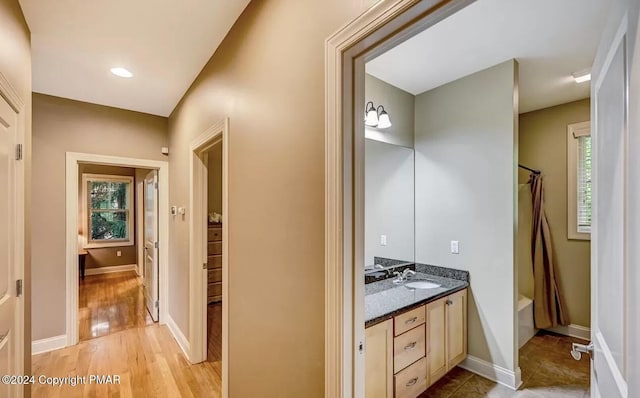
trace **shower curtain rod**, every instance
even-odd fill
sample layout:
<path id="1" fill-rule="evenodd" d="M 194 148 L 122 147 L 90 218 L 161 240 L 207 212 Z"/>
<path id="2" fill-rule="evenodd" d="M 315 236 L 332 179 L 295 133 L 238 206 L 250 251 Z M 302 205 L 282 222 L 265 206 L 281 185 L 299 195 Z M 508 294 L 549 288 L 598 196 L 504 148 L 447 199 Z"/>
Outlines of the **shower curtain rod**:
<path id="1" fill-rule="evenodd" d="M 521 164 L 517 165 L 521 168 L 525 169 L 535 174 L 541 174 L 541 171 L 536 169 L 533 169 L 529 167 L 525 166 Z"/>

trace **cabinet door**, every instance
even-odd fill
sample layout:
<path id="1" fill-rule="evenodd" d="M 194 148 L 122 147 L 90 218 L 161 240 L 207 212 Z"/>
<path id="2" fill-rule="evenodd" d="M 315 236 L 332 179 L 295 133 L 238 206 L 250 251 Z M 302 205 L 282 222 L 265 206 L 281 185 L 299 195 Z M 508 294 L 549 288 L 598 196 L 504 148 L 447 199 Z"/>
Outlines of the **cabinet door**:
<path id="1" fill-rule="evenodd" d="M 448 371 L 464 360 L 467 354 L 467 289 L 448 296 L 447 301 L 447 321 L 448 325 L 447 329 Z"/>
<path id="2" fill-rule="evenodd" d="M 447 296 L 427 305 L 426 323 L 427 329 L 427 344 L 428 370 L 429 376 L 428 380 L 430 385 L 434 383 L 447 373 L 447 347 L 446 342 L 447 336 L 446 329 L 447 321 L 446 323 Z"/>
<path id="3" fill-rule="evenodd" d="M 368 328 L 365 331 L 365 398 L 393 398 L 393 320 L 390 319 L 384 322 Z"/>

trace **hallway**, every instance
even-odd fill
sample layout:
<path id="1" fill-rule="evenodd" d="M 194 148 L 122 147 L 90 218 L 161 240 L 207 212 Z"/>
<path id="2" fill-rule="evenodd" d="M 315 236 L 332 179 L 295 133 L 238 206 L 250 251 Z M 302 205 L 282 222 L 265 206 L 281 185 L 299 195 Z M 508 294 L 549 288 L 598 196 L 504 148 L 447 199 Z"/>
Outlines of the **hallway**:
<path id="1" fill-rule="evenodd" d="M 81 342 L 75 346 L 33 356 L 33 374 L 54 377 L 97 375 L 120 375 L 121 384 L 107 385 L 86 384 L 74 387 L 67 385 L 60 387 L 35 384 L 32 388 L 33 398 L 83 397 L 89 396 L 150 397 L 220 397 L 222 372 L 220 362 L 205 362 L 192 366 L 187 360 L 166 326 L 154 324 L 149 326 L 133 328 L 106 336 Z"/>

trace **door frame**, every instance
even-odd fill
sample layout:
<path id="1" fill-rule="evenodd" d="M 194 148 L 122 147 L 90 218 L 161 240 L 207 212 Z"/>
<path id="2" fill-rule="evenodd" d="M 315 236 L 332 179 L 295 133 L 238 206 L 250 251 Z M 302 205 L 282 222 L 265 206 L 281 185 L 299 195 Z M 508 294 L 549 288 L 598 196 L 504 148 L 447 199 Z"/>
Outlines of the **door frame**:
<path id="1" fill-rule="evenodd" d="M 25 311 L 28 307 L 25 303 L 28 295 L 30 304 L 30 273 L 25 266 L 25 260 L 28 255 L 25 251 L 29 248 L 28 241 L 25 231 L 25 214 L 27 209 L 25 205 L 26 191 L 25 177 L 26 179 L 25 164 L 28 158 L 30 164 L 30 155 L 27 151 L 25 139 L 28 125 L 27 114 L 24 101 L 9 82 L 5 75 L 0 72 L 0 95 L 17 114 L 15 144 L 22 145 L 22 159 L 14 163 L 15 193 L 14 197 L 16 214 L 14 225 L 15 242 L 13 247 L 15 264 L 13 274 L 16 280 L 23 280 L 22 295 L 16 298 L 15 329 L 15 344 L 16 374 L 25 374 L 25 363 L 30 364 L 26 370 L 30 370 L 31 344 L 31 331 L 25 329 Z M 24 396 L 25 387 L 17 387 L 18 397 Z M 29 274 L 29 281 L 25 276 Z"/>
<path id="2" fill-rule="evenodd" d="M 78 277 L 79 277 L 77 244 L 78 216 L 78 183 L 79 163 L 86 163 L 112 166 L 153 169 L 158 169 L 159 198 L 158 231 L 159 253 L 159 294 L 160 306 L 159 324 L 165 324 L 168 320 L 169 289 L 168 283 L 169 243 L 169 163 L 164 161 L 122 157 L 86 153 L 66 152 L 66 159 L 66 300 L 66 346 L 76 345 L 79 341 L 78 317 L 79 291 Z"/>
<path id="3" fill-rule="evenodd" d="M 328 38 L 325 42 L 325 284 L 325 398 L 364 397 L 364 358 L 358 347 L 364 342 L 363 285 L 354 281 L 364 280 L 363 269 L 356 266 L 363 258 L 364 151 L 364 126 L 353 119 L 361 107 L 353 104 L 364 104 L 364 66 L 366 61 L 381 54 L 470 4 L 476 0 L 381 0 Z"/>
<path id="4" fill-rule="evenodd" d="M 229 208 L 228 204 L 229 148 L 229 118 L 217 122 L 191 141 L 189 150 L 190 162 L 189 180 L 190 188 L 190 237 L 189 241 L 190 259 L 190 294 L 189 317 L 190 321 L 189 330 L 190 352 L 189 359 L 191 363 L 198 363 L 207 360 L 207 270 L 202 266 L 207 263 L 206 244 L 207 232 L 205 227 L 195 221 L 206 219 L 208 211 L 207 206 L 208 189 L 207 168 L 201 159 L 205 151 L 222 140 L 222 222 L 223 226 L 222 237 L 222 361 L 226 366 L 222 366 L 222 397 L 228 396 L 228 344 L 229 274 L 228 270 L 229 258 Z"/>

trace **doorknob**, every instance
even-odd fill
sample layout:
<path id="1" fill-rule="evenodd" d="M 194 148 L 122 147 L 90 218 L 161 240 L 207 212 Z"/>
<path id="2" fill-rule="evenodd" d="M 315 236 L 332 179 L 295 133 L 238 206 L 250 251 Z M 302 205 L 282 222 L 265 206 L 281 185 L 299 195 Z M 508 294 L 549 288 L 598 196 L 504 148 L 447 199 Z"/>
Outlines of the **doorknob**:
<path id="1" fill-rule="evenodd" d="M 594 345 L 592 342 L 587 345 L 575 343 L 572 344 L 572 347 L 571 354 L 574 359 L 578 361 L 581 359 L 583 353 L 589 354 L 592 358 L 594 350 Z"/>

